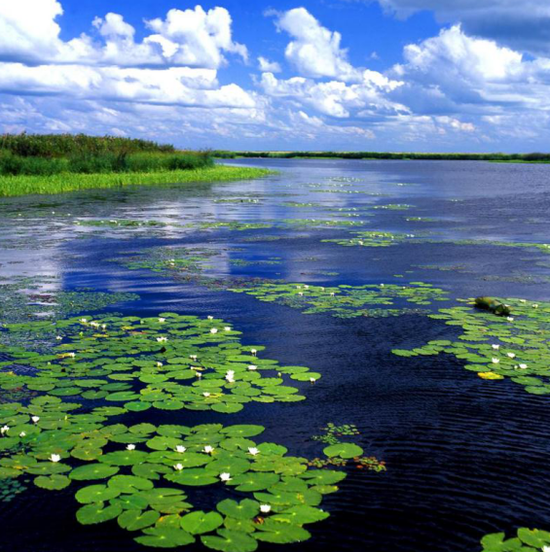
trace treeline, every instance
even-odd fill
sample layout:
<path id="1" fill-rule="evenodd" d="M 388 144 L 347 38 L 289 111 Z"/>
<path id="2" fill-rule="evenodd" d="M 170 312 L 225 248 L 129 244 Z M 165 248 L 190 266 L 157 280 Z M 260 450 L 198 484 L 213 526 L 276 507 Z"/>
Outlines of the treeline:
<path id="1" fill-rule="evenodd" d="M 418 160 L 474 160 L 497 161 L 543 162 L 550 162 L 550 153 L 507 154 L 501 153 L 446 153 L 374 152 L 316 152 L 306 151 L 284 152 L 261 152 L 239 151 L 227 151 L 222 150 L 213 152 L 214 156 L 221 159 L 242 158 L 322 158 L 355 159 Z"/>
<path id="2" fill-rule="evenodd" d="M 148 173 L 205 168 L 214 166 L 213 154 L 207 151 L 176 151 L 172 145 L 160 145 L 151 141 L 106 136 L 101 138 L 83 135 L 29 135 L 25 134 L 15 135 L 8 135 L 0 137 L 0 175 L 8 175 L 49 176 L 64 173 L 91 174 L 121 173 L 130 172 Z"/>

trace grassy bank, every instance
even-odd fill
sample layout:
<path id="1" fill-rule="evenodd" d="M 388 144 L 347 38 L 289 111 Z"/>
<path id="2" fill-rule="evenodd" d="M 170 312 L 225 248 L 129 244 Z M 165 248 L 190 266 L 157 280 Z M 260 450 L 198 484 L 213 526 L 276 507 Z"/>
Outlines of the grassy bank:
<path id="1" fill-rule="evenodd" d="M 218 182 L 236 180 L 260 178 L 273 173 L 263 169 L 222 166 L 218 166 L 195 169 L 176 170 L 152 172 L 107 173 L 85 174 L 64 173 L 42 176 L 16 175 L 0 175 L 0 197 L 8 197 L 35 194 L 55 194 L 83 190 L 112 188 L 135 185 L 157 185 L 180 184 L 207 182 Z"/>
<path id="2" fill-rule="evenodd" d="M 550 153 L 505 154 L 501 153 L 426 153 L 404 152 L 343 152 L 321 151 L 317 152 L 307 151 L 215 151 L 211 153 L 216 157 L 222 159 L 241 158 L 308 159 L 351 159 L 374 160 L 465 160 L 525 163 L 529 162 L 544 163 L 550 163 Z"/>

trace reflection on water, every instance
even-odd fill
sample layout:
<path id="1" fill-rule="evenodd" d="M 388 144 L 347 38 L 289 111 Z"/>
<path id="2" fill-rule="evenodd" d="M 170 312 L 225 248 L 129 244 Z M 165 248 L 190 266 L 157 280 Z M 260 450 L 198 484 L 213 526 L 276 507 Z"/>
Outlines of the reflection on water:
<path id="1" fill-rule="evenodd" d="M 312 540 L 299 546 L 299 551 L 351 551 L 450 552 L 479 550 L 478 541 L 485 533 L 523 526 L 549 528 L 550 512 L 548 496 L 550 440 L 546 436 L 548 399 L 525 394 L 513 383 L 483 381 L 461 368 L 459 360 L 444 357 L 398 358 L 390 349 L 413 347 L 430 339 L 456 338 L 457 330 L 423 316 L 339 319 L 326 314 L 306 315 L 285 306 L 259 302 L 251 296 L 224 291 L 224 283 L 255 278 L 328 286 L 428 282 L 447 291 L 453 299 L 485 294 L 549 300 L 550 256 L 534 248 L 451 243 L 459 239 L 541 244 L 548 240 L 550 170 L 547 166 L 465 162 L 248 160 L 252 164 L 278 168 L 281 174 L 265 180 L 191 187 L 139 188 L 4 200 L 0 206 L 0 272 L 3 284 L 24 277 L 48 277 L 48 291 L 89 289 L 139 293 L 141 301 L 107 309 L 141 316 L 168 310 L 223 318 L 244 332 L 250 343 L 266 343 L 268 356 L 286 364 L 309 366 L 324 377 L 307 391 L 308 400 L 297 404 L 257 405 L 232 416 L 231 423 L 254 422 L 267 426 L 266 438 L 289 445 L 290 453 L 308 455 L 314 444 L 309 438 L 328 422 L 357 424 L 365 451 L 387 462 L 387 473 L 352 472 L 339 491 L 322 503 L 332 517 L 314 527 Z M 36 492 L 0 507 L 5 525 L 0 550 L 73 551 L 75 541 L 81 551 L 142 549 L 113 525 L 96 530 L 76 525 L 72 494 Z M 200 276 L 222 284 L 210 287 L 197 277 L 174 279 L 169 271 L 127 270 L 125 259 L 149 259 L 152 253 L 182 250 L 212 252 L 201 263 Z M 346 247 L 322 240 L 349 239 L 354 232 L 375 230 L 416 236 L 390 247 Z M 220 415 L 183 413 L 177 422 L 193 424 L 218 420 Z M 266 228 L 248 229 L 242 225 L 262 223 Z M 407 209 L 373 207 L 407 205 Z M 215 228 L 221 222 L 236 224 Z"/>

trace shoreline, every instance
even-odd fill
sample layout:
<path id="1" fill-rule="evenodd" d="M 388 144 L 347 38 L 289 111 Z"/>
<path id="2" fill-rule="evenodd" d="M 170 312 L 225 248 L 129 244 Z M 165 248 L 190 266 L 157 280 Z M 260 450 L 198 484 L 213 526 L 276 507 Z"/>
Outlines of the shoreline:
<path id="1" fill-rule="evenodd" d="M 231 181 L 260 178 L 276 173 L 266 169 L 243 167 L 235 167 L 223 165 L 208 168 L 192 170 L 183 170 L 143 173 L 104 173 L 86 174 L 64 173 L 48 176 L 29 176 L 25 175 L 11 176 L 0 176 L 0 198 L 34 195 L 47 195 L 97 189 L 110 189 L 128 186 L 145 185 L 172 185 Z"/>

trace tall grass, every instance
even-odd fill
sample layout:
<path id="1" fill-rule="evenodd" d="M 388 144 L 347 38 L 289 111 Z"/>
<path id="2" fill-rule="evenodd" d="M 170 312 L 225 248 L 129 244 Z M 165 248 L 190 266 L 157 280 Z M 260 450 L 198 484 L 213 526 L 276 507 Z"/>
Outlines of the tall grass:
<path id="1" fill-rule="evenodd" d="M 113 153 L 126 152 L 127 154 L 141 152 L 150 152 L 173 153 L 176 149 L 171 145 L 161 145 L 152 141 L 109 136 L 99 137 L 89 136 L 82 134 L 75 135 L 67 134 L 60 134 L 40 135 L 23 133 L 18 135 L 10 134 L 0 135 L 0 150 L 6 150 L 23 157 L 43 157 L 50 158 L 67 157 L 71 155 L 84 153 L 97 154 L 109 152 Z"/>
<path id="2" fill-rule="evenodd" d="M 0 176 L 0 197 L 5 197 L 35 194 L 55 194 L 82 190 L 112 188 L 136 185 L 175 185 L 188 183 L 215 182 L 261 178 L 273 173 L 273 171 L 263 169 L 236 167 L 219 165 L 211 167 L 155 172 L 104 173 L 86 174 L 63 173 L 46 176 L 21 175 L 17 176 Z"/>
<path id="3" fill-rule="evenodd" d="M 208 152 L 197 152 L 163 153 L 154 152 L 127 154 L 126 152 L 106 152 L 96 153 L 87 151 L 74 153 L 66 158 L 47 158 L 35 156 L 23 156 L 17 155 L 8 150 L 0 150 L 0 175 L 38 175 L 49 176 L 67 172 L 81 174 L 144 172 L 157 172 L 206 168 L 214 166 L 213 159 Z"/>

